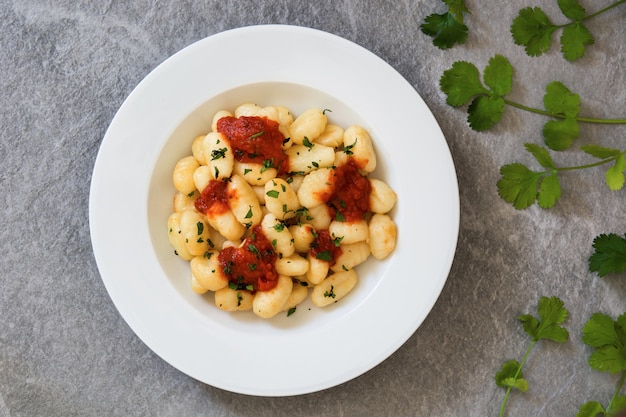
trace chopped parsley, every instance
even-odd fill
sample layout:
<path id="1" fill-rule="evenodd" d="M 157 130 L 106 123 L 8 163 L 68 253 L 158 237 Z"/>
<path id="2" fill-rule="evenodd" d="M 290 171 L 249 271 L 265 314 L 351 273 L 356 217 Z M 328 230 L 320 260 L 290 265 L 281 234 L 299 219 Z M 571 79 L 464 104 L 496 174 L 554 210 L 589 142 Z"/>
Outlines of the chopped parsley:
<path id="1" fill-rule="evenodd" d="M 248 136 L 248 140 L 255 139 L 261 136 L 266 132 L 263 131 L 261 131 L 257 133 L 252 135 L 249 138 Z"/>
<path id="2" fill-rule="evenodd" d="M 215 160 L 223 158 L 225 158 L 225 155 L 228 150 L 227 148 L 222 148 L 214 150 L 211 153 L 211 160 Z"/>
<path id="3" fill-rule="evenodd" d="M 324 292 L 323 296 L 325 297 L 336 298 L 336 294 L 334 292 L 334 287 L 332 284 L 329 291 Z"/>
<path id="4" fill-rule="evenodd" d="M 316 254 L 316 259 L 317 259 L 330 262 L 332 259 L 332 255 L 330 251 L 328 250 L 324 251 L 323 251 Z"/>
<path id="5" fill-rule="evenodd" d="M 344 147 L 344 152 L 348 155 L 353 155 L 353 149 L 357 142 L 357 139 L 355 139 L 354 143 L 350 145 Z"/>

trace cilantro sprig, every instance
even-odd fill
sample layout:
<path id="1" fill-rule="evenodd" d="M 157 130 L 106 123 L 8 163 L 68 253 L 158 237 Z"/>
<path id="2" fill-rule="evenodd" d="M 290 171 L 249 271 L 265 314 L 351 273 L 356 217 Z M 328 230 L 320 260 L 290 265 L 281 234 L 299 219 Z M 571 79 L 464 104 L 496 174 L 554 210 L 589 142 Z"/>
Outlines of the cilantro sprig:
<path id="1" fill-rule="evenodd" d="M 610 316 L 600 313 L 594 313 L 584 326 L 582 339 L 584 343 L 594 349 L 588 360 L 588 364 L 591 368 L 600 372 L 608 372 L 612 374 L 621 373 L 615 390 L 606 408 L 599 401 L 589 401 L 581 406 L 575 417 L 587 417 L 606 416 L 613 412 L 626 409 L 626 396 L 619 394 L 626 379 L 626 312 L 614 320 Z"/>
<path id="2" fill-rule="evenodd" d="M 601 234 L 595 237 L 593 243 L 594 253 L 590 256 L 588 264 L 590 272 L 596 272 L 601 278 L 611 273 L 620 273 L 626 270 L 626 233 L 623 237 L 613 233 L 609 234 Z"/>
<path id="3" fill-rule="evenodd" d="M 468 28 L 464 22 L 464 14 L 469 13 L 469 9 L 465 5 L 464 0 L 441 0 L 447 5 L 447 11 L 441 14 L 434 13 L 426 17 L 424 21 L 420 27 L 423 33 L 433 38 L 433 44 L 437 47 L 443 50 L 451 48 L 456 44 L 465 44 L 468 34 Z"/>
<path id="4" fill-rule="evenodd" d="M 514 68 L 506 57 L 496 54 L 489 61 L 483 72 L 482 83 L 479 71 L 474 64 L 464 61 L 457 61 L 440 77 L 440 88 L 446 96 L 446 101 L 450 106 L 459 107 L 469 104 L 467 110 L 469 127 L 476 131 L 484 131 L 490 129 L 501 120 L 506 105 L 525 111 L 553 118 L 544 125 L 543 134 L 547 146 L 555 150 L 563 150 L 570 147 L 574 139 L 578 138 L 580 131 L 579 123 L 626 124 L 626 119 L 613 119 L 584 117 L 580 115 L 581 101 L 579 95 L 572 92 L 562 82 L 554 81 L 546 85 L 546 93 L 543 98 L 545 109 L 534 108 L 508 99 L 504 97 L 512 91 Z"/>
<path id="5" fill-rule="evenodd" d="M 537 308 L 539 319 L 529 314 L 519 315 L 518 320 L 522 322 L 524 331 L 532 338 L 528 346 L 521 362 L 514 360 L 509 360 L 505 362 L 495 376 L 496 385 L 506 389 L 506 392 L 501 405 L 499 416 L 503 416 L 511 392 L 514 388 L 524 393 L 528 388 L 528 381 L 523 377 L 522 369 L 527 360 L 532 349 L 541 340 L 551 340 L 560 343 L 567 341 L 569 334 L 568 330 L 561 325 L 567 318 L 569 313 L 564 307 L 564 302 L 557 297 L 541 297 Z"/>
<path id="6" fill-rule="evenodd" d="M 546 93 L 543 98 L 545 109 L 533 108 L 507 99 L 506 95 L 511 92 L 514 70 L 508 59 L 501 55 L 495 55 L 489 61 L 483 72 L 482 82 L 478 69 L 473 64 L 463 61 L 456 61 L 450 69 L 446 70 L 440 79 L 441 90 L 446 94 L 446 102 L 450 105 L 456 107 L 467 105 L 468 123 L 473 130 L 482 131 L 489 129 L 499 122 L 507 105 L 551 118 L 543 127 L 544 144 L 551 150 L 558 151 L 569 149 L 580 135 L 580 123 L 626 124 L 626 119 L 614 119 L 592 118 L 580 116 L 581 101 L 579 95 L 572 92 L 565 85 L 558 81 L 551 82 L 546 87 Z M 607 164 L 611 164 L 605 175 L 606 183 L 611 190 L 621 190 L 624 185 L 624 173 L 626 169 L 625 150 L 608 148 L 597 145 L 587 145 L 580 148 L 583 152 L 601 160 L 590 164 L 573 166 L 557 167 L 546 147 L 526 143 L 525 147 L 545 170 L 534 171 L 520 163 L 514 163 L 503 166 L 500 170 L 501 177 L 497 184 L 499 195 L 517 209 L 522 209 L 532 206 L 536 200 L 541 208 L 552 208 L 562 194 L 558 175 L 566 171 L 587 169 Z"/>
<path id="7" fill-rule="evenodd" d="M 547 149 L 536 144 L 526 143 L 524 148 L 531 153 L 544 170 L 535 171 L 520 163 L 513 163 L 502 166 L 500 170 L 501 176 L 497 183 L 497 188 L 499 196 L 519 210 L 528 208 L 536 202 L 542 208 L 552 208 L 561 196 L 561 189 L 559 175 L 568 171 L 588 169 L 607 164 L 612 164 L 607 170 L 605 176 L 605 182 L 610 189 L 616 191 L 622 189 L 625 181 L 624 172 L 626 168 L 626 150 L 622 150 L 607 148 L 596 145 L 587 145 L 580 147 L 583 152 L 600 159 L 600 161 L 584 165 L 557 167 Z"/>
<path id="8" fill-rule="evenodd" d="M 595 38 L 583 22 L 600 15 L 625 2 L 626 0 L 620 0 L 594 13 L 588 14 L 577 0 L 558 0 L 558 6 L 565 17 L 569 19 L 568 23 L 558 25 L 553 23 L 545 12 L 540 7 L 527 7 L 520 10 L 518 15 L 513 21 L 510 31 L 516 44 L 524 47 L 528 56 L 540 56 L 551 48 L 553 34 L 562 28 L 560 39 L 561 52 L 566 60 L 573 61 L 584 56 L 587 46 L 595 44 Z"/>

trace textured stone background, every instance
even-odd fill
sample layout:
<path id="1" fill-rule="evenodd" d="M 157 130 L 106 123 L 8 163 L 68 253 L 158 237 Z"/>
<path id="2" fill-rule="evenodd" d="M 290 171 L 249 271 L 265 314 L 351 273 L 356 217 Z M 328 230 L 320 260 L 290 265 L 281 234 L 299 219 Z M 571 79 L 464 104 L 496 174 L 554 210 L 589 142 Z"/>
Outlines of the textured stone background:
<path id="1" fill-rule="evenodd" d="M 0 0 L 0 190 L 2 226 L 0 230 L 0 416 L 331 416 L 496 416 L 504 393 L 492 380 L 504 359 L 521 358 L 529 341 L 515 318 L 519 313 L 534 312 L 540 295 L 559 295 L 570 310 L 570 341 L 563 345 L 540 343 L 531 354 L 525 372 L 531 386 L 527 393 L 511 395 L 507 416 L 574 416 L 582 403 L 594 399 L 606 404 L 614 390 L 618 377 L 591 371 L 586 362 L 591 351 L 580 342 L 581 327 L 593 312 L 601 311 L 614 317 L 626 311 L 626 275 L 599 278 L 586 270 L 593 238 L 600 233 L 625 233 L 624 192 L 611 192 L 604 184 L 603 169 L 569 173 L 563 180 L 563 197 L 554 209 L 516 211 L 497 196 L 495 185 L 500 165 L 516 161 L 533 163 L 521 144 L 541 141 L 542 117 L 507 108 L 502 122 L 488 133 L 475 133 L 467 127 L 464 110 L 448 107 L 438 85 L 439 76 L 456 60 L 468 60 L 481 69 L 496 52 L 507 56 L 516 69 L 511 99 L 541 108 L 546 83 L 560 80 L 583 97 L 582 113 L 591 116 L 626 117 L 626 10 L 624 6 L 587 23 L 597 42 L 581 61 L 566 63 L 556 47 L 540 58 L 530 58 L 512 42 L 508 26 L 521 7 L 540 5 L 558 23 L 565 21 L 553 0 L 540 2 L 465 1 L 473 13 L 466 19 L 471 33 L 466 45 L 440 52 L 418 28 L 425 15 L 445 10 L 440 0 L 398 1 L 263 0 L 259 1 L 55 0 Z M 193 42 L 226 29 L 262 23 L 283 23 L 317 28 L 345 37 L 381 56 L 407 78 L 426 101 L 443 129 L 455 162 L 460 185 L 461 219 L 458 247 L 451 273 L 439 301 L 420 329 L 389 359 L 359 378 L 323 392 L 287 398 L 257 398 L 225 392 L 192 380 L 157 357 L 132 333 L 114 307 L 100 279 L 91 248 L 88 221 L 88 197 L 92 169 L 104 132 L 126 96 L 148 73 L 169 56 Z M 579 142 L 624 148 L 625 127 L 585 126 Z M 555 155 L 556 162 L 565 165 L 584 161 L 576 151 Z M 580 0 L 592 12 L 612 2 Z M 437 204 L 437 195 L 423 196 L 425 204 Z"/>

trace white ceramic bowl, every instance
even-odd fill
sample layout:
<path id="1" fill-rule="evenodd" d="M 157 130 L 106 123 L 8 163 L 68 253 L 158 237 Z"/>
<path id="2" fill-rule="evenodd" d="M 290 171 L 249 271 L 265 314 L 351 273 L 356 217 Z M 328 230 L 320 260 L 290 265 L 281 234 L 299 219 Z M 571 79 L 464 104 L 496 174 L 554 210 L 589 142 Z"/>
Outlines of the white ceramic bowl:
<path id="1" fill-rule="evenodd" d="M 123 318 L 146 345 L 167 362 L 193 378 L 223 389 L 251 395 L 278 396 L 302 394 L 329 388 L 358 376 L 387 358 L 415 332 L 431 310 L 446 280 L 456 248 L 459 218 L 458 188 L 454 167 L 443 135 L 429 109 L 408 82 L 380 58 L 349 41 L 324 32 L 301 27 L 270 25 L 241 28 L 211 36 L 180 51 L 151 72 L 128 97 L 114 118 L 101 145 L 93 173 L 90 200 L 90 223 L 94 253 L 106 289 Z M 329 120 L 345 127 L 358 123 L 370 131 L 380 164 L 371 176 L 385 180 L 400 197 L 392 213 L 399 230 L 396 251 L 384 261 L 369 260 L 357 268 L 359 283 L 351 294 L 336 304 L 320 310 L 307 302 L 292 315 L 263 320 L 250 313 L 224 313 L 214 306 L 211 295 L 198 296 L 189 287 L 189 264 L 175 256 L 167 238 L 167 219 L 172 210 L 172 169 L 179 158 L 190 154 L 192 139 L 208 130 L 215 111 L 234 108 L 245 101 L 263 105 L 285 105 L 297 114 L 311 107 L 330 109 Z"/>

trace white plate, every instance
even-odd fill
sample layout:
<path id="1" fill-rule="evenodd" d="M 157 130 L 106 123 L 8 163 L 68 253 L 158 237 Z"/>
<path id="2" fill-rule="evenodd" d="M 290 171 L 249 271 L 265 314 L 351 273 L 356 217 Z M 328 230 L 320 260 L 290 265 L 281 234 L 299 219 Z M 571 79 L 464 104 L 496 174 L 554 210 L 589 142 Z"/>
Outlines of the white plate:
<path id="1" fill-rule="evenodd" d="M 137 86 L 120 108 L 105 135 L 94 167 L 90 199 L 90 226 L 95 257 L 106 289 L 123 318 L 143 342 L 164 360 L 193 378 L 226 390 L 250 395 L 285 396 L 319 391 L 355 378 L 386 359 L 414 333 L 432 308 L 446 280 L 456 248 L 459 220 L 458 187 L 454 167 L 444 136 L 427 106 L 407 81 L 380 58 L 349 41 L 324 32 L 301 27 L 271 25 L 240 28 L 211 36 L 187 47 L 161 64 Z M 298 308 L 295 314 L 264 321 L 250 313 L 229 314 L 216 309 L 209 296 L 198 296 L 189 289 L 189 265 L 175 256 L 167 240 L 166 222 L 172 208 L 171 170 L 178 159 L 190 153 L 191 140 L 208 129 L 215 110 L 233 108 L 243 102 L 286 106 L 297 114 L 310 107 L 331 108 L 330 121 L 342 125 L 361 124 L 371 132 L 380 163 L 373 176 L 386 180 L 400 197 L 392 214 L 400 230 L 395 253 L 383 262 L 370 260 L 357 268 L 360 282 L 352 293 L 335 305 L 322 309 L 307 305 Z"/>

